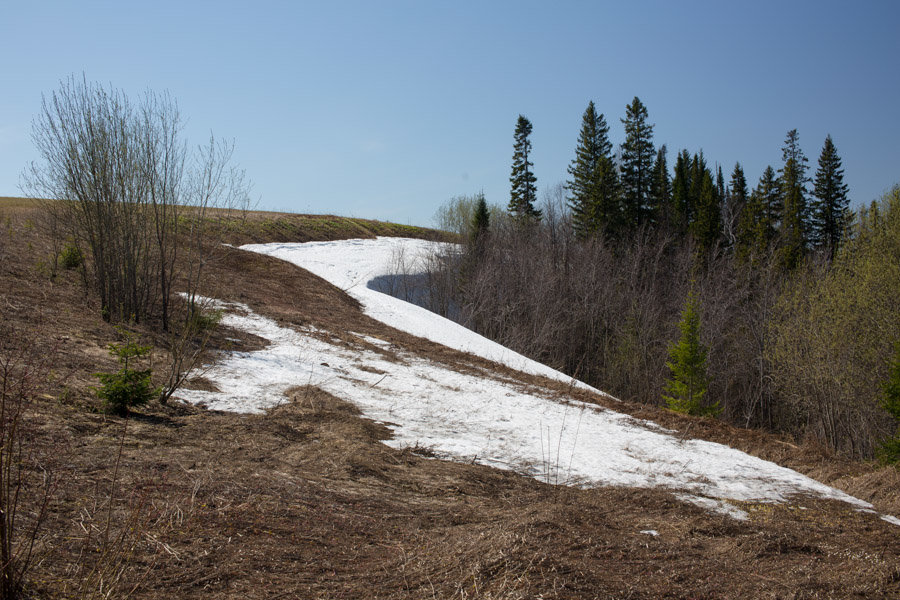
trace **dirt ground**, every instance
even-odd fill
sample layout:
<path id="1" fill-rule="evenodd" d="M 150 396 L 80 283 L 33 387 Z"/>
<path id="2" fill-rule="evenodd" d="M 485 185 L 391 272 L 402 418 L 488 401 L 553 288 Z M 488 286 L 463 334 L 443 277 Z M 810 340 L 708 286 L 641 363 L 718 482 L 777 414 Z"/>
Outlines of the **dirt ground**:
<path id="1" fill-rule="evenodd" d="M 680 502 L 666 491 L 613 488 L 577 489 L 548 485 L 514 473 L 433 459 L 415 448 L 397 450 L 382 444 L 390 430 L 361 416 L 351 403 L 314 388 L 291 389 L 288 402 L 262 416 L 221 413 L 178 404 L 146 406 L 127 418 L 104 415 L 92 390 L 94 373 L 117 368 L 105 347 L 118 339 L 115 327 L 103 322 L 77 271 L 61 271 L 51 280 L 47 263 L 50 249 L 31 207 L 0 200 L 0 315 L 5 348 L 22 348 L 42 368 L 43 384 L 26 418 L 30 469 L 22 487 L 20 530 L 27 532 L 46 497 L 47 509 L 37 536 L 27 587 L 34 597 L 239 598 L 900 598 L 900 529 L 871 514 L 858 512 L 841 503 L 798 497 L 791 505 L 741 504 L 751 519 L 739 522 Z M 391 329 L 364 316 L 355 301 L 317 277 L 273 258 L 227 249 L 211 266 L 211 296 L 243 302 L 284 325 L 313 324 L 338 336 L 350 330 L 392 341 L 401 347 L 464 369 L 483 362 Z M 607 401 L 607 405 L 694 437 L 723 442 L 810 475 L 874 503 L 879 511 L 900 514 L 898 470 L 836 459 L 811 445 L 645 406 Z M 224 331 L 214 340 L 221 345 L 238 334 Z M 228 347 L 251 347 L 260 340 L 244 339 Z"/>

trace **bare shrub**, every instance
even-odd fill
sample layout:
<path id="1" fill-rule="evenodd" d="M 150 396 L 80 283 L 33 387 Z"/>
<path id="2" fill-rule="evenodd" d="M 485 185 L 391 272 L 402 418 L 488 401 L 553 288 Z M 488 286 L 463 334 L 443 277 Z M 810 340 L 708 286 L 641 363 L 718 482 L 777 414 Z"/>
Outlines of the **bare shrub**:
<path id="1" fill-rule="evenodd" d="M 195 372 L 203 361 L 208 344 L 222 316 L 222 312 L 214 308 L 207 299 L 194 296 L 192 303 L 190 297 L 182 298 L 181 309 L 186 315 L 167 331 L 165 341 L 168 358 L 159 397 L 161 403 L 166 404 L 176 390 L 190 378 L 195 376 Z"/>
<path id="2" fill-rule="evenodd" d="M 246 207 L 249 195 L 243 172 L 230 165 L 233 146 L 211 137 L 207 145 L 192 153 L 180 138 L 182 120 L 176 103 L 169 95 L 147 92 L 139 104 L 134 104 L 123 92 L 72 78 L 62 83 L 59 89 L 44 97 L 40 116 L 34 121 L 32 137 L 43 161 L 32 164 L 23 177 L 24 187 L 32 197 L 50 199 L 44 202 L 49 231 L 59 247 L 60 239 L 69 239 L 87 254 L 87 278 L 98 295 L 105 320 L 139 322 L 158 316 L 165 331 L 169 329 L 170 307 L 175 291 L 187 292 L 192 299 L 197 294 L 210 248 L 207 240 L 209 211 L 215 208 Z"/>
<path id="3" fill-rule="evenodd" d="M 54 352 L 45 348 L 38 348 L 30 337 L 0 321 L 0 598 L 9 599 L 22 597 L 34 556 L 35 543 L 46 519 L 48 503 L 55 483 L 52 473 L 40 459 L 33 443 L 34 431 L 25 414 L 46 382 L 51 369 Z"/>

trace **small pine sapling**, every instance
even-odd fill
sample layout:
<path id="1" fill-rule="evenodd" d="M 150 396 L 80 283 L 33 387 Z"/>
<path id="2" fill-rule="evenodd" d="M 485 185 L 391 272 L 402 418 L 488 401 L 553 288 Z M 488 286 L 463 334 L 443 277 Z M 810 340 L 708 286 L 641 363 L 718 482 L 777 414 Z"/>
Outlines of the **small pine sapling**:
<path id="1" fill-rule="evenodd" d="M 142 346 L 134 339 L 134 335 L 121 329 L 125 339 L 122 343 L 108 345 L 110 354 L 118 358 L 121 368 L 116 373 L 99 373 L 95 376 L 100 380 L 101 386 L 95 390 L 99 398 L 103 401 L 105 410 L 110 413 L 122 415 L 126 415 L 131 407 L 143 405 L 153 398 L 159 395 L 161 390 L 152 386 L 151 378 L 152 368 L 137 370 L 132 368 L 133 362 L 150 354 L 151 346 Z"/>
<path id="2" fill-rule="evenodd" d="M 76 244 L 69 242 L 65 246 L 60 253 L 59 258 L 60 264 L 64 269 L 69 270 L 75 269 L 79 267 L 83 264 L 83 255 L 80 249 Z"/>
<path id="3" fill-rule="evenodd" d="M 692 288 L 686 300 L 679 324 L 680 336 L 678 342 L 671 344 L 669 350 L 669 361 L 665 364 L 671 370 L 671 377 L 665 387 L 663 398 L 670 409 L 692 415 L 715 416 L 720 410 L 718 402 L 706 407 L 703 402 L 708 386 L 707 368 L 706 364 L 708 351 L 700 340 L 700 318 L 698 310 L 698 300 Z"/>

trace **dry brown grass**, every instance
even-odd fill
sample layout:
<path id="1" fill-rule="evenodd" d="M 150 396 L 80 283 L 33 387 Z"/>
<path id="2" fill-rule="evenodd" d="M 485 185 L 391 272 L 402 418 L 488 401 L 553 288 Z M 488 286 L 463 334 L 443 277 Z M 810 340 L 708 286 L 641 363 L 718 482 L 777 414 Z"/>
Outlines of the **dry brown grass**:
<path id="1" fill-rule="evenodd" d="M 34 200 L 15 197 L 4 197 L 0 196 L 0 210 L 6 209 L 13 210 L 17 210 L 34 207 Z"/>
<path id="2" fill-rule="evenodd" d="M 288 402 L 264 415 L 235 415 L 182 406 L 151 406 L 126 420 L 97 413 L 92 373 L 116 367 L 104 346 L 115 339 L 115 329 L 102 322 L 74 272 L 63 271 L 53 282 L 38 267 L 49 250 L 26 207 L 0 206 L 11 219 L 0 232 L 7 259 L 0 263 L 0 316 L 42 339 L 61 341 L 54 377 L 31 415 L 37 445 L 60 481 L 40 543 L 41 560 L 32 571 L 32 591 L 43 597 L 89 597 L 97 588 L 97 564 L 112 566 L 105 580 L 118 579 L 117 598 L 134 589 L 134 598 L 883 598 L 900 596 L 900 538 L 897 527 L 834 502 L 802 498 L 792 505 L 743 504 L 751 519 L 741 523 L 677 501 L 666 491 L 607 488 L 584 490 L 550 486 L 509 472 L 431 459 L 415 449 L 395 450 L 381 443 L 391 432 L 361 416 L 354 406 L 313 387 L 291 390 Z M 365 317 L 354 300 L 310 273 L 268 257 L 228 249 L 212 267 L 214 296 L 242 302 L 285 325 L 314 325 L 339 337 L 348 330 L 371 335 L 462 369 L 491 368 L 504 377 L 520 377 L 524 385 L 544 383 L 396 331 Z M 813 475 L 893 511 L 897 505 L 898 471 L 836 460 L 816 448 L 762 433 L 737 430 L 712 420 L 691 419 L 655 408 L 603 402 L 694 437 L 727 443 Z M 259 348 L 260 339 L 227 340 L 235 332 L 223 332 L 216 340 L 221 347 Z M 97 536 L 105 531 L 119 555 L 105 554 Z"/>

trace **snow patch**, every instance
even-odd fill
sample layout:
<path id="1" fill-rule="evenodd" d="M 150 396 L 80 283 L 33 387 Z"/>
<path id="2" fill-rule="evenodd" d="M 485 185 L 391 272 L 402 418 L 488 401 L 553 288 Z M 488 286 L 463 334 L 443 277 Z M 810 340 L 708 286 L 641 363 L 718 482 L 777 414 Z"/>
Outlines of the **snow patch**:
<path id="1" fill-rule="evenodd" d="M 897 526 L 900 526 L 900 519 L 891 515 L 883 514 L 882 516 L 881 514 L 881 519 L 887 522 Z"/>
<path id="2" fill-rule="evenodd" d="M 693 504 L 708 511 L 717 513 L 741 521 L 749 520 L 749 515 L 744 511 L 723 500 L 685 494 L 677 494 L 676 498 L 685 502 Z"/>

